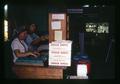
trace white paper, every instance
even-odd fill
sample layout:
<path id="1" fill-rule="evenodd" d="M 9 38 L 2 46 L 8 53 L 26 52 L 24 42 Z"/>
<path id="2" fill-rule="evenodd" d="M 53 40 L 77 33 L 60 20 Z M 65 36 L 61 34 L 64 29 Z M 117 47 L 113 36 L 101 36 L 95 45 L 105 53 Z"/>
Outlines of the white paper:
<path id="1" fill-rule="evenodd" d="M 54 40 L 62 40 L 62 31 L 54 31 Z"/>
<path id="2" fill-rule="evenodd" d="M 49 65 L 52 66 L 71 66 L 71 46 L 67 46 L 70 45 L 71 45 L 72 42 L 68 41 L 70 42 L 62 41 L 63 40 L 59 41 L 61 40 L 49 43 Z M 64 44 L 64 46 L 62 45 L 60 44 Z M 68 48 L 70 49 L 65 49 Z"/>
<path id="3" fill-rule="evenodd" d="M 58 19 L 63 20 L 64 18 L 64 14 L 52 14 L 52 19 Z"/>
<path id="4" fill-rule="evenodd" d="M 84 76 L 82 77 L 87 76 L 87 65 L 83 64 L 78 64 L 77 67 L 77 76 Z"/>
<path id="5" fill-rule="evenodd" d="M 52 21 L 51 26 L 51 27 L 53 30 L 56 29 L 61 29 L 61 21 Z"/>

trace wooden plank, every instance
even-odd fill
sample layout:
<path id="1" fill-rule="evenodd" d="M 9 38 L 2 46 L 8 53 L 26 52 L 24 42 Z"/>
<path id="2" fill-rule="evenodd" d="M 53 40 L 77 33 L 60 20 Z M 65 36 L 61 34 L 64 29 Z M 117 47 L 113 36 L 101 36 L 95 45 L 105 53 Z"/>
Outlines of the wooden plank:
<path id="1" fill-rule="evenodd" d="M 30 79 L 63 79 L 63 69 L 61 68 L 56 68 L 46 67 L 32 66 L 23 66 L 15 65 L 17 66 L 13 66 L 13 68 L 12 68 L 15 73 L 19 78 L 22 78 L 25 79 L 23 78 L 27 79 L 25 78 Z"/>

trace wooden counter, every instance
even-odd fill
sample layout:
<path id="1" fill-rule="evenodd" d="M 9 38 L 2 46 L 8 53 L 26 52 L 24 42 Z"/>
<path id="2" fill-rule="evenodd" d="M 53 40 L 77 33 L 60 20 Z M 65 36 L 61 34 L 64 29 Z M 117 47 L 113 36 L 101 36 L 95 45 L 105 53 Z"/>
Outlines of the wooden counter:
<path id="1" fill-rule="evenodd" d="M 24 65 L 14 65 L 12 68 L 14 72 L 18 77 L 18 78 L 27 79 L 63 79 L 63 68 L 51 67 L 36 66 L 32 66 L 28 65 L 30 66 Z"/>

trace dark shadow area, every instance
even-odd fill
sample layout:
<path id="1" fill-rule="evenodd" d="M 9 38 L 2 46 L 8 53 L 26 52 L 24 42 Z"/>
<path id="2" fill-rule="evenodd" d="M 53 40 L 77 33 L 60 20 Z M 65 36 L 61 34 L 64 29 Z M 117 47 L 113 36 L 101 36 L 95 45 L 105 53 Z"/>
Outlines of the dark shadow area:
<path id="1" fill-rule="evenodd" d="M 79 42 L 79 32 L 84 32 L 84 53 L 88 55 L 90 57 L 91 63 L 91 70 L 90 79 L 114 79 L 115 77 L 115 36 L 115 30 L 114 32 L 115 27 L 114 22 L 115 24 L 115 17 L 114 15 L 115 11 L 114 7 L 108 7 L 110 6 L 103 8 L 102 7 L 98 8 L 92 8 L 94 7 L 88 8 L 83 8 L 83 13 L 72 13 L 67 15 L 69 15 L 70 23 L 69 22 L 70 28 L 70 40 L 74 41 L 73 42 L 72 47 L 72 56 L 74 57 L 77 53 L 81 53 L 80 50 L 81 44 Z M 86 32 L 85 27 L 87 22 L 108 22 L 109 24 L 109 33 L 102 33 Z M 76 69 L 75 67 L 74 69 Z M 74 74 L 75 76 L 75 73 Z"/>
<path id="2" fill-rule="evenodd" d="M 13 56 L 11 48 L 11 42 L 9 41 L 7 42 L 5 42 L 4 45 L 4 50 L 5 48 L 4 53 L 4 78 L 9 79 L 16 79 L 17 77 L 13 71 L 12 69 L 13 61 Z"/>

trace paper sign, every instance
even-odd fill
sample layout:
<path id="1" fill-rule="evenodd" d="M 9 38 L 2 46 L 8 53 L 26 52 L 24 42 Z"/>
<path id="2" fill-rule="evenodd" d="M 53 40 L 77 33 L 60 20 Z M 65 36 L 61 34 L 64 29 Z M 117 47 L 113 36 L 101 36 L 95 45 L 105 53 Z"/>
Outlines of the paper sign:
<path id="1" fill-rule="evenodd" d="M 49 65 L 52 66 L 71 66 L 71 46 L 68 45 L 71 45 L 71 42 L 65 42 L 65 43 L 58 41 L 54 41 L 56 42 L 49 43 Z"/>
<path id="2" fill-rule="evenodd" d="M 78 64 L 77 67 L 77 76 L 84 76 L 82 77 L 87 76 L 87 65 L 83 64 Z"/>
<path id="3" fill-rule="evenodd" d="M 56 29 L 61 29 L 61 21 L 52 21 L 51 26 L 51 27 L 53 30 Z"/>
<path id="4" fill-rule="evenodd" d="M 64 19 L 64 14 L 52 14 L 52 19 L 59 19 L 60 20 Z"/>
<path id="5" fill-rule="evenodd" d="M 62 31 L 54 31 L 54 40 L 62 40 Z"/>

